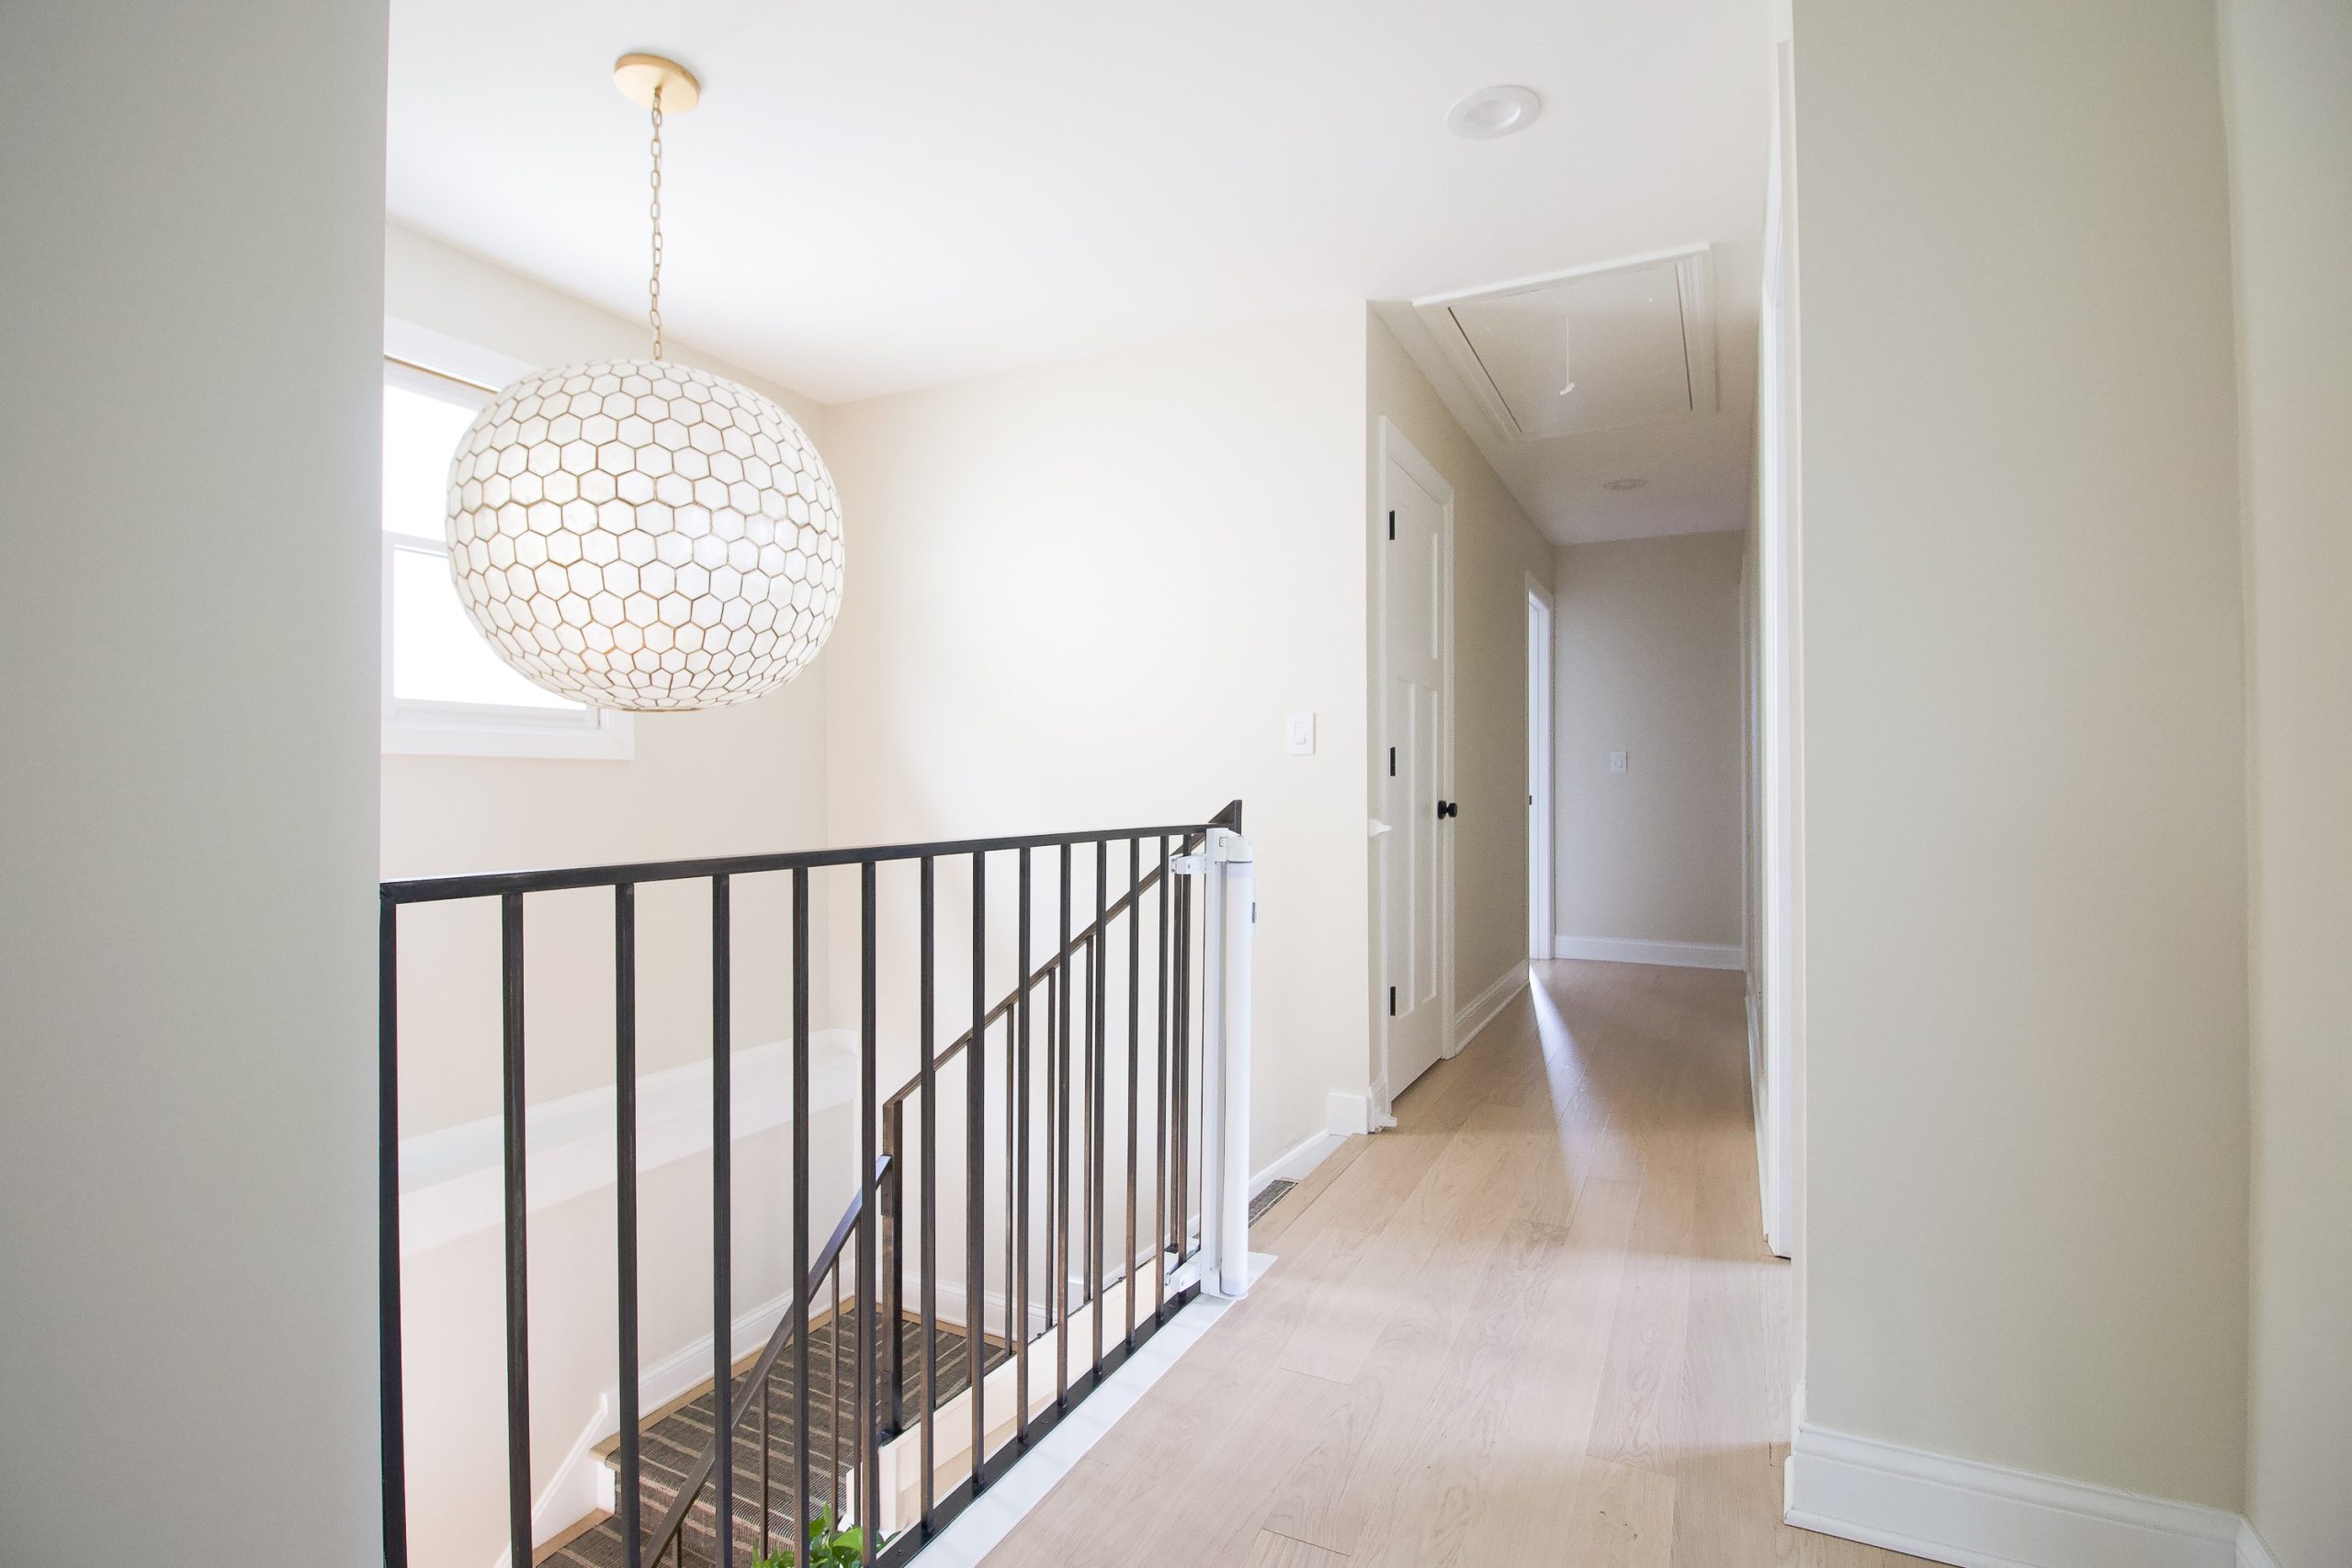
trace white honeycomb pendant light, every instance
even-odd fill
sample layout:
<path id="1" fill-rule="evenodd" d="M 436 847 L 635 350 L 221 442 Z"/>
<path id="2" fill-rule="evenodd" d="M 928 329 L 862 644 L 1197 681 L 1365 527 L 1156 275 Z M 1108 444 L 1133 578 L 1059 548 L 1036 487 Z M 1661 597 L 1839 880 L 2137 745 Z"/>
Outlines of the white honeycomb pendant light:
<path id="1" fill-rule="evenodd" d="M 448 525 L 452 574 L 461 602 L 505 662 L 543 689 L 597 707 L 632 711 L 688 711 L 751 700 L 788 681 L 814 659 L 833 627 L 842 593 L 844 552 L 838 494 L 821 458 L 797 423 L 771 400 L 726 378 L 662 361 L 660 314 L 660 140 L 664 107 L 680 113 L 699 99 L 699 84 L 673 62 L 631 54 L 616 66 L 616 82 L 653 114 L 653 270 L 650 291 L 654 358 L 593 362 L 526 375 L 500 391 L 460 440 L 451 468 Z"/>

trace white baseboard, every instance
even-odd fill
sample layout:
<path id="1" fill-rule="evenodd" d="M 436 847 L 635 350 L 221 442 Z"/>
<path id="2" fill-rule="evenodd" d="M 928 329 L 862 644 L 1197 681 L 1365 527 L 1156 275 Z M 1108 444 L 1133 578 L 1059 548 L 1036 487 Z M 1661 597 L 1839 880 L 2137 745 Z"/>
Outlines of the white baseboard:
<path id="1" fill-rule="evenodd" d="M 1500 1013 L 1528 983 L 1529 966 L 1525 961 L 1518 963 L 1459 1010 L 1454 1021 L 1454 1039 L 1457 1050 L 1468 1043 Z"/>
<path id="2" fill-rule="evenodd" d="M 1314 1134 L 1252 1175 L 1250 1179 L 1249 1192 L 1252 1200 L 1276 1179 L 1300 1182 L 1342 1145 L 1345 1136 L 1339 1133 L 1329 1130 Z"/>
<path id="3" fill-rule="evenodd" d="M 1555 958 L 1684 967 L 1736 970 L 1745 967 L 1744 950 L 1739 946 L 1669 942 L 1555 935 L 1553 953 Z"/>
<path id="4" fill-rule="evenodd" d="M 1962 1568 L 2237 1568 L 2245 1562 L 2244 1520 L 2221 1509 L 2123 1493 L 2086 1483 L 1904 1447 L 1807 1426 L 1797 1430 L 1785 1477 L 1788 1524 Z"/>
<path id="5" fill-rule="evenodd" d="M 2235 1544 L 2235 1568 L 2283 1568 L 2278 1560 L 2271 1551 L 2250 1522 L 2241 1519 Z"/>

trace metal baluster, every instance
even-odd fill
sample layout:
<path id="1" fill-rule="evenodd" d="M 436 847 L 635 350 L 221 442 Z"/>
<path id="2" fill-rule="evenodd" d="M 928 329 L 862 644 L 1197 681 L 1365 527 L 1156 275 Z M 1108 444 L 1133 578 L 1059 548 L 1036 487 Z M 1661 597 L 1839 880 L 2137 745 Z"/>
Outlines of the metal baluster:
<path id="1" fill-rule="evenodd" d="M 615 1017 L 618 1386 L 620 1484 L 619 1510 L 625 1568 L 640 1568 L 642 1549 L 638 1201 L 636 926 L 635 886 L 625 882 L 615 888 Z"/>
<path id="2" fill-rule="evenodd" d="M 380 1464 L 383 1495 L 381 1525 L 385 1568 L 407 1568 L 407 1544 L 400 1196 L 400 1120 L 399 1113 L 397 903 L 379 895 L 379 1259 Z"/>
<path id="3" fill-rule="evenodd" d="M 760 1497 L 758 1532 L 758 1554 L 763 1558 L 770 1554 L 772 1495 L 772 1446 L 771 1428 L 773 1396 L 773 1377 L 761 1380 L 758 1390 L 760 1422 Z M 731 1460 L 731 1440 L 727 1446 Z"/>
<path id="4" fill-rule="evenodd" d="M 732 1568 L 734 1562 L 734 1478 L 732 1458 L 731 1290 L 731 891 L 728 874 L 712 876 L 711 941 L 712 990 L 713 1372 L 717 1559 L 719 1568 Z M 517 1553 L 514 1563 L 528 1562 L 527 1555 Z"/>
<path id="5" fill-rule="evenodd" d="M 1108 946 L 1108 839 L 1096 841 L 1094 935 L 1089 944 L 1088 966 L 1091 1007 L 1088 1023 L 1088 1197 L 1087 1241 L 1089 1266 L 1088 1290 L 1091 1307 L 1091 1381 L 1100 1383 L 1104 1344 L 1103 1286 L 1106 1272 L 1104 1227 L 1107 1144 L 1106 1092 L 1108 977 L 1102 971 Z"/>
<path id="6" fill-rule="evenodd" d="M 1017 1440 L 1025 1445 L 1029 1425 L 1030 1199 L 1032 1173 L 1029 1140 L 1032 1090 L 1030 1078 L 1032 872 L 1030 850 L 1018 851 L 1017 995 L 1014 1021 L 1017 1034 L 1008 1069 L 1017 1072 L 1016 1110 L 1010 1134 L 1015 1145 L 1016 1184 L 1009 1190 L 1009 1201 L 1018 1204 L 1013 1228 L 1015 1247 L 1009 1256 L 1012 1279 L 1012 1318 L 1018 1328 L 1014 1337 L 1015 1374 L 1015 1418 Z"/>
<path id="7" fill-rule="evenodd" d="M 1056 1064 L 1055 1177 L 1057 1223 L 1053 1231 L 1054 1271 L 1052 1287 L 1057 1303 L 1057 1409 L 1067 1410 L 1069 1384 L 1069 1253 L 1071 1229 L 1069 1211 L 1070 990 L 1068 970 L 1071 941 L 1072 876 L 1071 845 L 1060 845 L 1059 914 L 1059 942 L 1054 965 L 1061 979 L 1056 998 L 1058 1053 Z"/>
<path id="8" fill-rule="evenodd" d="M 965 1304 L 967 1384 L 971 1393 L 972 1442 L 971 1482 L 975 1496 L 985 1485 L 984 1337 L 985 1265 L 985 1047 L 988 1002 L 986 980 L 986 854 L 975 853 L 972 858 L 972 895 L 971 1030 L 965 1065 L 967 1130 Z"/>
<path id="9" fill-rule="evenodd" d="M 842 1369 L 843 1334 L 842 1272 L 837 1258 L 831 1270 L 831 1314 L 829 1323 L 829 1367 L 831 1377 L 827 1404 L 830 1440 L 826 1508 L 837 1528 L 846 1509 L 847 1496 L 842 1461 L 843 1425 L 842 1403 L 845 1382 Z"/>
<path id="10" fill-rule="evenodd" d="M 921 1282 L 922 1358 L 920 1413 L 921 1514 L 923 1536 L 931 1535 L 935 1513 L 934 1445 L 938 1354 L 936 1287 L 937 1256 L 936 1105 L 934 931 L 935 864 L 927 854 L 920 861 L 920 965 L 918 1048 L 920 1055 L 920 1126 L 922 1180 Z"/>
<path id="11" fill-rule="evenodd" d="M 906 1163 L 903 1101 L 894 1099 L 885 1107 L 884 1148 L 889 1162 L 888 1207 L 885 1215 L 885 1238 L 888 1255 L 888 1321 L 883 1337 L 890 1359 L 891 1430 L 896 1434 L 907 1430 L 905 1408 L 906 1376 L 904 1335 L 906 1253 L 904 1232 L 905 1185 L 902 1173 Z"/>
<path id="12" fill-rule="evenodd" d="M 859 1452 L 865 1500 L 860 1515 L 865 1529 L 864 1559 L 870 1564 L 877 1554 L 880 1509 L 879 1426 L 876 1333 L 880 1325 L 876 1248 L 877 1192 L 876 1187 L 877 1045 L 876 944 L 876 866 L 870 860 L 861 865 L 861 1030 L 858 1098 L 861 1166 L 861 1204 L 857 1234 L 858 1381 Z M 897 1339 L 895 1317 L 890 1324 L 892 1340 Z"/>
<path id="13" fill-rule="evenodd" d="M 503 1139 L 504 1193 L 508 1503 L 511 1562 L 521 1563 L 531 1561 L 533 1497 L 529 1418 L 526 1138 L 524 894 L 509 893 L 501 896 Z"/>
<path id="14" fill-rule="evenodd" d="M 1154 1194 L 1155 1323 L 1164 1320 L 1169 1245 L 1168 1219 L 1170 1047 L 1170 912 L 1173 880 L 1170 840 L 1163 835 L 1160 840 L 1157 942 L 1158 957 Z"/>
<path id="15" fill-rule="evenodd" d="M 793 1199 L 791 1244 L 793 1311 L 795 1314 L 792 1438 L 794 1450 L 793 1533 L 789 1542 L 797 1562 L 805 1560 L 810 1514 L 809 1366 L 809 1261 L 810 1077 L 808 1043 L 810 1023 L 809 947 L 809 881 L 807 868 L 791 873 L 792 1013 L 791 1100 L 793 1114 L 791 1147 Z"/>
<path id="16" fill-rule="evenodd" d="M 1171 1135 L 1173 1145 L 1172 1202 L 1177 1257 L 1179 1263 L 1192 1255 L 1191 1230 L 1189 1052 L 1191 878 L 1180 877 L 1175 892 L 1174 966 Z"/>
<path id="17" fill-rule="evenodd" d="M 1009 1356 L 1018 1341 L 1013 1317 L 1016 1291 L 1011 1277 L 1016 1254 L 1014 1197 L 1017 1182 L 1013 1130 L 1016 1122 L 1015 1083 L 1016 1020 L 1010 1007 L 1002 1016 L 1004 1050 L 1002 1074 L 1004 1078 L 1003 1140 L 1005 1165 L 1002 1210 L 1004 1224 L 1002 1259 L 1007 1278 L 1003 1299 L 1002 1331 Z M 1017 971 L 1017 985 L 1025 984 L 1025 976 Z M 1019 1423 L 1016 1410 L 1015 1439 Z"/>
<path id="18" fill-rule="evenodd" d="M 1126 1085 L 1125 1223 L 1122 1274 L 1125 1314 L 1125 1342 L 1130 1355 L 1135 1348 L 1136 1314 L 1137 1208 L 1139 1095 L 1139 1052 L 1142 896 L 1141 839 L 1130 838 L 1130 888 L 1127 916 L 1129 939 Z"/>

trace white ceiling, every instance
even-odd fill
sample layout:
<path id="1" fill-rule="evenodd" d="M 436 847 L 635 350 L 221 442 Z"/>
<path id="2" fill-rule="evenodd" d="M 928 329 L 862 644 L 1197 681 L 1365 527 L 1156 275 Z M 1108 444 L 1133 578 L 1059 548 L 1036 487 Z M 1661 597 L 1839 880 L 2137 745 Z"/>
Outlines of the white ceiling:
<path id="1" fill-rule="evenodd" d="M 1736 526 L 1744 517 L 1771 58 L 1769 0 L 1205 0 L 1182 6 L 1091 0 L 393 0 L 388 204 L 392 217 L 624 313 L 643 308 L 646 121 L 610 85 L 611 60 L 629 49 L 672 52 L 702 75 L 707 97 L 666 134 L 664 320 L 669 331 L 825 401 L 846 400 L 1353 300 L 1400 300 L 1704 242 L 1715 249 L 1723 413 L 1488 452 L 1539 522 L 1560 540 Z M 1528 85 L 1545 103 L 1533 128 L 1498 141 L 1461 141 L 1442 123 L 1456 98 L 1493 82 Z M 1597 488 L 1629 473 L 1651 483 L 1625 495 Z"/>

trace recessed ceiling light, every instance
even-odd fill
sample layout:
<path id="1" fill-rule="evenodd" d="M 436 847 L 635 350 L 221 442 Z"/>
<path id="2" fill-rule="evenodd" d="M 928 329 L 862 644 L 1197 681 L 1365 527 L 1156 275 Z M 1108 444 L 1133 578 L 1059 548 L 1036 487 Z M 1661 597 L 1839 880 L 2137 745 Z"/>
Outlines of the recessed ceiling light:
<path id="1" fill-rule="evenodd" d="M 1644 487 L 1647 481 L 1645 478 L 1628 477 L 1606 481 L 1601 488 L 1612 491 L 1631 491 Z"/>
<path id="2" fill-rule="evenodd" d="M 1538 117 L 1542 106 L 1540 97 L 1531 89 L 1517 85 L 1493 85 L 1471 94 L 1453 106 L 1447 115 L 1447 126 L 1456 136 L 1475 140 L 1495 139 L 1522 130 Z"/>

